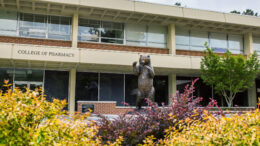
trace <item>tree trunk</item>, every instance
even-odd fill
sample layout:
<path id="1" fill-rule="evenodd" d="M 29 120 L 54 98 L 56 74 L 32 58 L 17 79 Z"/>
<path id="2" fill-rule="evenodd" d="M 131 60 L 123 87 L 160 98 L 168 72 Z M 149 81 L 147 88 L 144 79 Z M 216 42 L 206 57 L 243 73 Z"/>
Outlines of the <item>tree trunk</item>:
<path id="1" fill-rule="evenodd" d="M 227 102 L 229 108 L 232 107 L 232 101 L 228 101 L 230 102 Z"/>

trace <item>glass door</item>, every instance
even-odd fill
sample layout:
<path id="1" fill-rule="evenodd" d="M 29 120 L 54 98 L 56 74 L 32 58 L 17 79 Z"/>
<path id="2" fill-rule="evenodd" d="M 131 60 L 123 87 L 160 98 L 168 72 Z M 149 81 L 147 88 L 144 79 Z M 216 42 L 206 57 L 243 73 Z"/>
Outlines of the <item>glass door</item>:
<path id="1" fill-rule="evenodd" d="M 15 81 L 14 84 L 14 88 L 16 88 L 16 87 L 20 89 L 21 91 L 25 92 L 26 90 L 27 87 L 28 89 L 28 82 L 24 81 Z"/>
<path id="2" fill-rule="evenodd" d="M 14 86 L 14 87 L 18 87 L 20 89 L 24 92 L 26 91 L 26 87 L 27 88 L 31 90 L 35 90 L 36 88 L 41 89 L 39 88 L 43 87 L 43 82 L 37 82 L 23 81 L 15 81 Z"/>
<path id="3" fill-rule="evenodd" d="M 43 87 L 43 83 L 41 82 L 29 82 L 29 89 L 31 90 L 35 90 L 36 88 L 39 89 Z"/>

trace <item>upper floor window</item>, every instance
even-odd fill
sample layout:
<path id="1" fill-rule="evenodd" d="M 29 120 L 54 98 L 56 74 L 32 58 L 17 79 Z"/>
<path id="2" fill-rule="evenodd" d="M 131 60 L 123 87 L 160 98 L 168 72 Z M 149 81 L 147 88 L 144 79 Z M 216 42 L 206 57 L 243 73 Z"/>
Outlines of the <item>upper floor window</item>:
<path id="1" fill-rule="evenodd" d="M 17 23 L 18 25 L 17 16 L 17 12 L 12 12 L 1 10 L 0 11 L 0 35 L 15 36 L 17 35 Z"/>
<path id="2" fill-rule="evenodd" d="M 72 34 L 71 25 L 71 18 L 69 17 L 50 16 L 48 18 L 48 38 L 55 39 L 70 40 L 71 32 Z"/>
<path id="3" fill-rule="evenodd" d="M 176 49 L 186 50 L 199 51 L 203 51 L 205 50 L 204 43 L 207 42 L 210 47 L 215 49 L 215 52 L 221 52 L 221 53 L 225 52 L 228 48 L 232 53 L 237 54 L 242 54 L 243 52 L 243 35 L 230 34 L 222 33 L 212 33 L 204 31 L 196 30 L 191 30 L 183 28 L 176 27 Z"/>
<path id="4" fill-rule="evenodd" d="M 126 43 L 127 45 L 144 46 L 157 47 L 162 48 L 166 48 L 167 46 L 167 27 L 163 26 L 149 25 L 150 26 L 145 25 L 135 24 L 125 24 L 126 38 Z"/>
<path id="5" fill-rule="evenodd" d="M 66 40 L 70 40 L 71 32 L 71 18 L 69 17 L 51 16 L 41 15 L 31 14 L 21 13 L 20 16 L 19 31 L 19 35 L 22 36 L 29 37 L 46 38 L 55 39 Z"/>
<path id="6" fill-rule="evenodd" d="M 124 26 L 122 23 L 106 22 L 95 20 L 79 19 L 78 38 L 79 41 L 86 41 L 99 42 L 110 43 L 123 44 L 124 40 Z"/>
<path id="7" fill-rule="evenodd" d="M 253 50 L 257 52 L 257 54 L 260 54 L 260 37 L 253 37 Z"/>

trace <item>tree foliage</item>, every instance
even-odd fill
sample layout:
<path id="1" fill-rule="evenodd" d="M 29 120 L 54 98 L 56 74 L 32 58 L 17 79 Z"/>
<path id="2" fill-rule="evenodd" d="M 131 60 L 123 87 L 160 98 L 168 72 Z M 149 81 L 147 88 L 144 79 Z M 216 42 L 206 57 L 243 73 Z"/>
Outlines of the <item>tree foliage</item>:
<path id="1" fill-rule="evenodd" d="M 175 5 L 176 6 L 181 6 L 181 3 L 180 2 L 176 2 Z"/>
<path id="2" fill-rule="evenodd" d="M 241 12 L 236 10 L 234 10 L 229 13 L 241 14 Z"/>
<path id="3" fill-rule="evenodd" d="M 223 95 L 228 105 L 228 107 L 232 107 L 232 102 L 238 92 L 242 92 L 248 88 L 252 85 L 258 72 L 259 67 L 259 63 L 256 52 L 247 58 L 241 55 L 236 56 L 232 55 L 230 51 L 227 50 L 227 52 L 221 56 L 213 52 L 215 49 L 211 49 L 205 44 L 206 48 L 205 52 L 201 62 L 201 77 L 205 83 L 209 85 L 213 85 L 216 92 Z"/>
<path id="4" fill-rule="evenodd" d="M 240 14 L 244 15 L 257 16 L 258 16 L 258 13 L 253 11 L 252 9 L 247 9 L 241 13 L 240 11 L 236 10 L 231 11 L 230 13 Z"/>

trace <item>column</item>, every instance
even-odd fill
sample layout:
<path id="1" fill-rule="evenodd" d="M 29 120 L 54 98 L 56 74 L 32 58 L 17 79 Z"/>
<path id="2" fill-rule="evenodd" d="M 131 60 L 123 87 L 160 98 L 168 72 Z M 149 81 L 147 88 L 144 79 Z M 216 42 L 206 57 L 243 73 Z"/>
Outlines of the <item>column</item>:
<path id="1" fill-rule="evenodd" d="M 249 107 L 256 107 L 257 103 L 257 99 L 256 88 L 256 84 L 255 81 L 251 88 L 248 89 L 248 103 Z"/>
<path id="2" fill-rule="evenodd" d="M 73 48 L 77 48 L 78 38 L 78 14 L 76 11 L 73 15 L 72 22 L 72 46 Z"/>
<path id="3" fill-rule="evenodd" d="M 175 35 L 175 24 L 170 24 L 168 27 L 168 44 L 169 54 L 174 55 L 176 54 L 176 50 Z"/>
<path id="4" fill-rule="evenodd" d="M 169 98 L 168 102 L 170 103 L 171 102 L 171 98 L 176 94 L 177 89 L 177 85 L 176 80 L 177 82 L 176 78 L 176 74 L 171 74 L 169 75 L 168 76 L 168 88 Z"/>
<path id="5" fill-rule="evenodd" d="M 253 37 L 252 32 L 249 32 L 245 34 L 244 37 L 244 42 L 245 44 L 244 43 L 245 54 L 248 56 L 254 52 L 253 47 Z M 248 105 L 250 106 L 254 106 L 254 108 L 257 104 L 256 86 L 255 81 L 254 83 L 248 90 Z"/>
<path id="6" fill-rule="evenodd" d="M 245 48 L 244 47 L 245 51 L 245 54 L 248 55 L 252 54 L 254 52 L 253 47 L 253 39 L 252 32 L 249 32 L 245 34 L 244 37 L 244 44 L 245 42 L 244 46 Z"/>
<path id="7" fill-rule="evenodd" d="M 69 116 L 73 116 L 75 111 L 75 98 L 76 82 L 76 69 L 74 68 L 70 70 L 69 77 L 69 101 L 68 105 L 69 111 Z"/>

